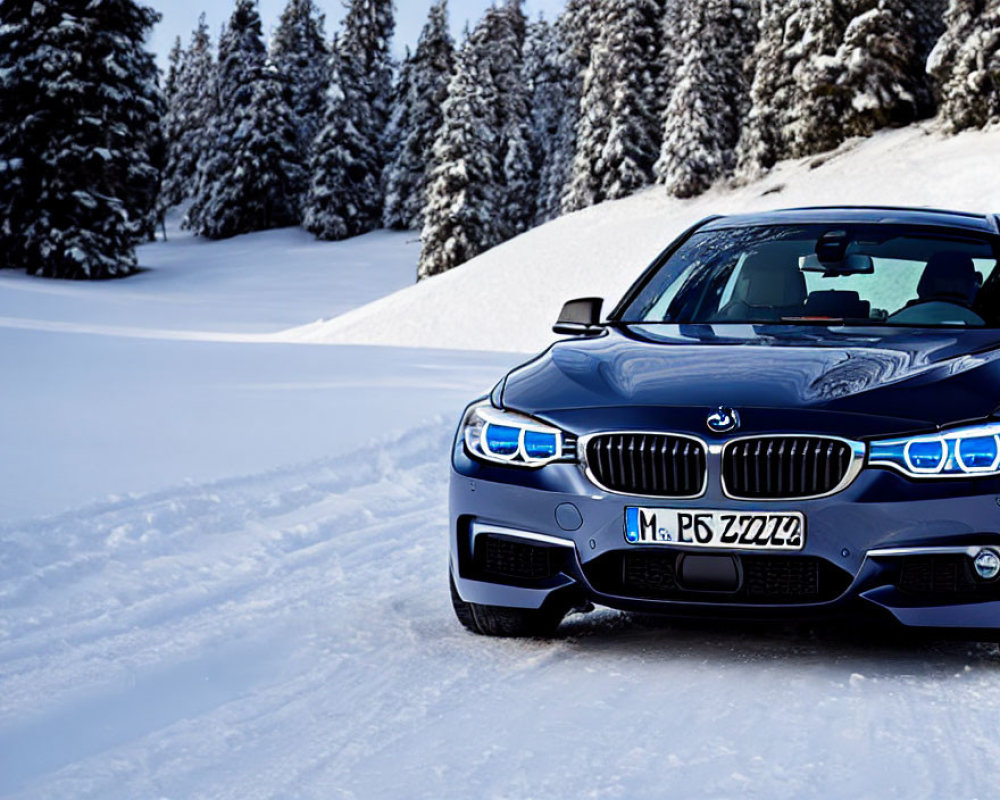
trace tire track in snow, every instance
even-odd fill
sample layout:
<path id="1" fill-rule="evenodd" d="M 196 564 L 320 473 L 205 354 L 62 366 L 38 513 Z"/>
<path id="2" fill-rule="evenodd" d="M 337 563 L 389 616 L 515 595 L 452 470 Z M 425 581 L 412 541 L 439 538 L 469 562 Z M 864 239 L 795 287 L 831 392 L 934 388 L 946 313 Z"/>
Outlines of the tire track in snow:
<path id="1" fill-rule="evenodd" d="M 368 460 L 360 453 L 287 471 L 204 487 L 192 487 L 103 507 L 92 517 L 67 516 L 0 531 L 0 600 L 4 609 L 0 647 L 0 738 L 0 753 L 10 757 L 25 749 L 2 746 L 22 737 L 25 723 L 39 731 L 56 727 L 68 707 L 73 716 L 92 698 L 143 680 L 135 675 L 170 664 L 186 665 L 205 649 L 245 635 L 248 629 L 280 624 L 294 609 L 309 606 L 316 592 L 340 593 L 344 602 L 358 602 L 363 587 L 345 585 L 342 560 L 363 570 L 369 541 L 384 541 L 398 526 L 442 525 L 443 497 L 426 484 L 439 484 L 451 429 L 439 421 L 418 432 L 364 452 L 391 450 L 393 456 Z M 13 773 L 0 764 L 0 788 Z M 398 464 L 409 464 L 405 473 L 398 472 Z"/>
<path id="2" fill-rule="evenodd" d="M 208 331 L 161 329 L 135 326 L 43 320 L 6 316 L 0 316 L 0 328 L 49 332 L 97 335 L 129 338 L 180 341 L 240 343 L 296 343 L 301 340 L 280 334 L 236 333 L 220 331 Z"/>
<path id="3" fill-rule="evenodd" d="M 732 797 L 990 796 L 990 767 L 1000 756 L 994 722 L 1000 711 L 997 649 L 957 643 L 894 642 L 860 635 L 726 625 L 636 626 L 610 612 L 569 620 L 554 642 L 491 641 L 465 634 L 452 619 L 446 592 L 446 474 L 451 425 L 441 421 L 342 458 L 206 486 L 182 487 L 0 531 L 0 793 L 20 797 L 398 798 L 661 797 L 667 787 L 683 796 Z"/>

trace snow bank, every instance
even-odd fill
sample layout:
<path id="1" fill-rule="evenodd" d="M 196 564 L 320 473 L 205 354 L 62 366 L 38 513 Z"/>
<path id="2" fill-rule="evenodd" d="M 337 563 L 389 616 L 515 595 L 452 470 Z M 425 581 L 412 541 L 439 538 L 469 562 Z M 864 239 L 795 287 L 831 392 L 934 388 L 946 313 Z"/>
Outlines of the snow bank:
<path id="1" fill-rule="evenodd" d="M 200 239 L 178 229 L 176 215 L 168 228 L 169 239 L 139 247 L 139 262 L 144 271 L 127 279 L 94 283 L 44 280 L 5 270 L 0 276 L 0 326 L 153 338 L 182 338 L 209 341 L 267 341 L 270 334 L 317 319 L 333 317 L 414 283 L 419 246 L 415 234 L 379 231 L 342 242 L 320 242 L 303 230 L 292 228 L 249 234 L 218 242 Z"/>
<path id="2" fill-rule="evenodd" d="M 292 341 L 336 343 L 369 343 L 481 350 L 536 351 L 552 340 L 551 327 L 563 302 L 576 296 L 605 296 L 609 309 L 639 273 L 674 236 L 705 215 L 805 205 L 848 204 L 924 205 L 974 211 L 1000 211 L 1000 130 L 967 133 L 946 139 L 928 127 L 913 126 L 848 143 L 833 153 L 781 164 L 764 179 L 740 188 L 717 187 L 701 197 L 686 201 L 667 197 L 659 187 L 621 201 L 601 205 L 556 220 L 493 249 L 457 269 L 398 292 L 332 320 L 285 331 L 281 338 Z"/>

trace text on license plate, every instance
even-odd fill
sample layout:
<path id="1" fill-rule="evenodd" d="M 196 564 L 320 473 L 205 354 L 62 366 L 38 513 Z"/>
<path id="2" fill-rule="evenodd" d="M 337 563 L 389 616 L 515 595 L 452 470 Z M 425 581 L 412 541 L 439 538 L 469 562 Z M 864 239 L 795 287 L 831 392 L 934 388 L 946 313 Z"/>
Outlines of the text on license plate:
<path id="1" fill-rule="evenodd" d="M 625 537 L 627 542 L 636 545 L 656 545 L 669 544 L 693 547 L 728 549 L 800 550 L 805 546 L 806 524 L 804 515 L 798 512 L 740 512 L 713 510 L 627 507 L 625 511 Z"/>

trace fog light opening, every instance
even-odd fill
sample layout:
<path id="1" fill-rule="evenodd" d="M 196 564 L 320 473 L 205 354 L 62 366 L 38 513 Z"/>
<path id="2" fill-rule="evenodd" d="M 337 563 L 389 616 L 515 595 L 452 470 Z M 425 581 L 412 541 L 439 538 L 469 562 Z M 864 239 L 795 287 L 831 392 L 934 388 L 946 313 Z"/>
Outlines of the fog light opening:
<path id="1" fill-rule="evenodd" d="M 993 550 L 983 549 L 978 552 L 974 558 L 974 565 L 977 575 L 984 580 L 994 580 L 1000 573 L 1000 557 Z"/>

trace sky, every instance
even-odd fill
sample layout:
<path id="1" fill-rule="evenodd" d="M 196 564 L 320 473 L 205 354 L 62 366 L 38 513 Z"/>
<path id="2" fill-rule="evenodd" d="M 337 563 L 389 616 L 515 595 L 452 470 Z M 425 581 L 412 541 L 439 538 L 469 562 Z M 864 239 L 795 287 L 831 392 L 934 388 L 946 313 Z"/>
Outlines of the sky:
<path id="1" fill-rule="evenodd" d="M 219 29 L 232 11 L 233 0 L 145 0 L 145 4 L 151 6 L 160 12 L 163 18 L 153 31 L 150 46 L 156 53 L 162 66 L 166 64 L 166 56 L 178 34 L 187 42 L 201 12 L 205 11 L 213 37 L 217 37 Z M 396 53 L 401 56 L 407 46 L 414 47 L 433 0 L 396 0 L 397 25 L 394 46 Z M 485 9 L 492 4 L 491 0 L 449 0 L 449 9 L 453 32 L 458 38 L 467 21 L 473 25 Z M 564 6 L 565 0 L 526 0 L 524 7 L 529 18 L 534 19 L 541 13 L 552 20 Z M 269 33 L 276 25 L 286 0 L 259 0 L 265 33 Z M 328 34 L 332 35 L 343 14 L 343 0 L 316 0 L 316 4 L 326 14 Z"/>

